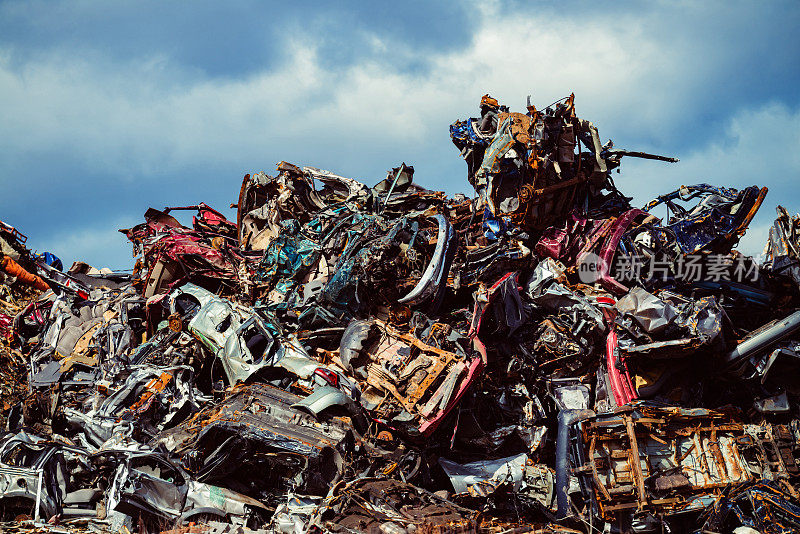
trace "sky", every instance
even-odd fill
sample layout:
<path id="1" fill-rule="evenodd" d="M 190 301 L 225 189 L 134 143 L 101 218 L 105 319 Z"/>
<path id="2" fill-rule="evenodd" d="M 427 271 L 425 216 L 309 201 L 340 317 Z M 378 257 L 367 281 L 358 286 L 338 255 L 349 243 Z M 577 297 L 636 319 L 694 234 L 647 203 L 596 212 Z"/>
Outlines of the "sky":
<path id="1" fill-rule="evenodd" d="M 540 108 L 575 91 L 577 115 L 597 125 L 602 141 L 613 139 L 616 147 L 679 157 L 679 164 L 625 158 L 615 184 L 640 205 L 683 184 L 705 183 L 739 188 L 755 184 L 770 187 L 765 203 L 738 248 L 748 254 L 760 254 L 778 203 L 796 214 L 800 204 L 800 1 L 541 2 L 529 1 L 338 3 L 239 1 L 20 1 L 0 1 L 0 219 L 27 234 L 29 248 L 56 253 L 68 265 L 75 260 L 119 270 L 132 267 L 131 246 L 117 230 L 139 223 L 147 207 L 183 206 L 204 202 L 232 217 L 243 175 L 261 171 L 273 174 L 280 160 L 327 169 L 374 185 L 402 161 L 415 166 L 415 182 L 432 189 L 471 194 L 464 163 L 449 138 L 450 123 L 477 114 L 480 96 L 487 92 L 515 110 L 524 111 L 526 95 Z"/>

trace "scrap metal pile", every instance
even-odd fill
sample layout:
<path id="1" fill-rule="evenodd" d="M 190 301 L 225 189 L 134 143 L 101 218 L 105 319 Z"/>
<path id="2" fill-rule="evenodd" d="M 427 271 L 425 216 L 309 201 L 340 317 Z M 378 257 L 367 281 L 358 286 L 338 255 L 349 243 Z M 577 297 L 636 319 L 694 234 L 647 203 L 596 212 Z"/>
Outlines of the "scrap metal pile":
<path id="1" fill-rule="evenodd" d="M 767 189 L 685 186 L 636 209 L 610 177 L 624 157 L 676 160 L 602 144 L 595 126 L 575 115 L 574 95 L 541 110 L 528 103 L 525 113 L 510 112 L 487 94 L 481 101 L 481 116 L 452 124 L 450 137 L 465 159 L 475 198 L 427 190 L 413 182 L 414 168 L 402 163 L 374 187 L 327 171 L 280 162 L 276 174 L 246 174 L 240 188 L 235 222 L 205 204 L 146 210 L 143 223 L 122 231 L 133 244 L 136 263 L 132 273 L 113 273 L 77 263 L 66 272 L 52 254 L 32 255 L 19 231 L 0 225 L 2 260 L 3 415 L 7 431 L 0 440 L 0 512 L 6 527 L 121 532 L 480 532 L 796 532 L 800 527 L 800 261 L 800 220 L 780 207 L 762 263 L 732 250 L 764 200 Z M 194 215 L 189 227 L 173 216 L 188 209 Z"/>

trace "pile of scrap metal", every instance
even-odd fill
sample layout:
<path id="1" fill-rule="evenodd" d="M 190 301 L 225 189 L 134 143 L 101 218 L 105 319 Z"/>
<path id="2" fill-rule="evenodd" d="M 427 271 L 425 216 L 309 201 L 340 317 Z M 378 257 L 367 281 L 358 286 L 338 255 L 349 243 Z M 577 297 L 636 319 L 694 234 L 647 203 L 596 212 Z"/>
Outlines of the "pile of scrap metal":
<path id="1" fill-rule="evenodd" d="M 3 263 L 2 358 L 16 386 L 3 394 L 5 433 L 0 439 L 0 515 L 15 528 L 166 532 L 519 532 L 794 532 L 800 529 L 800 222 L 781 207 L 762 263 L 733 250 L 765 198 L 766 187 L 684 186 L 636 209 L 610 179 L 624 156 L 672 162 L 676 159 L 602 145 L 595 125 L 576 116 L 574 95 L 541 110 L 528 103 L 525 113 L 511 112 L 487 94 L 480 102 L 481 116 L 452 124 L 450 137 L 466 161 L 475 198 L 430 191 L 414 183 L 414 168 L 404 162 L 373 187 L 323 170 L 280 162 L 275 176 L 248 173 L 241 184 L 235 223 L 205 204 L 146 211 L 144 223 L 123 231 L 138 256 L 132 273 L 115 273 L 76 263 L 67 272 L 52 254 L 33 255 L 16 229 L 0 224 Z M 187 209 L 194 214 L 189 228 L 174 216 Z M 653 214 L 657 206 L 667 207 L 664 220 Z"/>
<path id="2" fill-rule="evenodd" d="M 12 407 L 28 397 L 29 391 L 27 382 L 28 360 L 14 343 L 15 317 L 26 308 L 37 309 L 36 301 L 41 292 L 50 288 L 36 273 L 36 260 L 62 269 L 61 260 L 48 252 L 37 256 L 26 247 L 27 237 L 12 226 L 0 221 L 0 404 L 3 408 L 0 412 L 0 425 L 5 426 L 7 414 Z"/>

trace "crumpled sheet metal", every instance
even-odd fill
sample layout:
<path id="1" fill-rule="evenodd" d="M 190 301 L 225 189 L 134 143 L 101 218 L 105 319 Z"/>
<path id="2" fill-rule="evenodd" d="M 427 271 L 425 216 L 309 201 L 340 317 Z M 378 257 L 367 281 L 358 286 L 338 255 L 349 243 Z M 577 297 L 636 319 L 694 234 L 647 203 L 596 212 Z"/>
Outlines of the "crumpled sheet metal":
<path id="1" fill-rule="evenodd" d="M 751 186 L 739 191 L 729 188 L 711 186 L 706 183 L 690 186 L 683 186 L 674 192 L 660 196 L 645 207 L 647 212 L 664 202 L 674 214 L 664 231 L 673 236 L 682 253 L 693 253 L 705 248 L 724 247 L 728 248 L 742 236 L 767 194 L 767 188 Z M 689 211 L 674 202 L 677 200 L 686 201 L 701 198 L 700 202 Z"/>
<path id="2" fill-rule="evenodd" d="M 352 429 L 346 420 L 333 419 L 321 425 L 314 416 L 295 406 L 301 398 L 271 386 L 256 383 L 249 386 L 239 386 L 224 402 L 200 412 L 191 419 L 156 436 L 152 445 L 159 444 L 184 459 L 200 478 L 214 480 L 227 474 L 243 461 L 242 467 L 247 470 L 246 455 L 264 453 L 265 457 L 259 462 L 260 468 L 273 471 L 271 477 L 304 487 L 308 491 L 322 491 L 341 477 L 343 469 L 343 457 L 352 440 Z M 256 470 L 247 476 L 257 476 Z M 227 462 L 232 462 L 227 468 L 223 465 Z"/>
<path id="3" fill-rule="evenodd" d="M 438 532 L 477 532 L 477 513 L 459 506 L 437 495 L 396 480 L 379 480 L 366 478 L 337 486 L 320 505 L 309 523 L 325 532 L 384 532 L 395 533 L 423 531 Z"/>
<path id="4" fill-rule="evenodd" d="M 800 508 L 794 495 L 788 493 L 779 484 L 766 482 L 745 485 L 725 492 L 705 514 L 705 522 L 703 528 L 707 530 L 742 532 L 760 532 L 764 534 L 784 534 L 798 531 L 800 527 Z"/>
<path id="5" fill-rule="evenodd" d="M 675 163 L 675 159 L 603 144 L 597 127 L 577 114 L 574 94 L 539 110 L 529 99 L 523 111 L 511 110 L 487 94 L 479 101 L 480 116 L 453 123 L 450 136 L 464 160 L 475 198 L 428 190 L 414 182 L 414 167 L 403 162 L 367 183 L 334 172 L 281 161 L 273 174 L 249 173 L 241 181 L 235 219 L 203 203 L 146 210 L 143 222 L 123 232 L 134 247 L 133 272 L 115 273 L 78 262 L 66 271 L 52 253 L 34 254 L 24 234 L 0 222 L 0 261 L 26 271 L 0 271 L 0 377 L 3 421 L 9 432 L 0 436 L 0 521 L 106 532 L 378 532 L 389 534 L 432 532 L 726 532 L 745 527 L 773 533 L 796 529 L 800 486 L 800 266 L 800 217 L 780 207 L 762 264 L 733 250 L 765 199 L 766 187 L 684 186 L 638 208 L 623 194 L 628 175 L 611 180 L 625 156 Z"/>
<path id="6" fill-rule="evenodd" d="M 643 329 L 649 334 L 657 334 L 661 332 L 677 317 L 678 313 L 672 305 L 657 298 L 640 287 L 636 287 L 616 302 L 615 306 L 620 314 L 631 314 Z"/>
<path id="7" fill-rule="evenodd" d="M 552 471 L 545 465 L 529 465 L 528 454 L 521 454 L 516 456 L 494 460 L 479 461 L 461 464 L 443 458 L 439 458 L 439 463 L 449 478 L 456 493 L 465 493 L 473 497 L 487 497 L 503 486 L 507 484 L 514 493 L 524 493 L 536 500 L 545 508 L 550 508 L 553 503 L 554 489 L 554 477 Z"/>

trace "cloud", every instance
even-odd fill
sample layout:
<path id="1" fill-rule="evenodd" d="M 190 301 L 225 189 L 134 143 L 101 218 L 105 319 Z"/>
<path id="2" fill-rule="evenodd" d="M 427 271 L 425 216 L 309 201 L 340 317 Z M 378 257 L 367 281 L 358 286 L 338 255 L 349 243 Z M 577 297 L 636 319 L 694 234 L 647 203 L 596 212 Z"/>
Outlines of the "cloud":
<path id="1" fill-rule="evenodd" d="M 17 152 L 44 147 L 78 154 L 112 175 L 147 174 L 156 169 L 176 170 L 187 163 L 206 160 L 236 162 L 244 166 L 266 152 L 313 159 L 343 160 L 335 154 L 347 153 L 348 166 L 358 170 L 373 169 L 378 155 L 393 163 L 391 151 L 398 146 L 420 154 L 434 150 L 439 158 L 453 156 L 441 150 L 449 145 L 446 126 L 475 107 L 477 98 L 486 91 L 517 107 L 531 90 L 540 107 L 575 89 L 580 112 L 600 123 L 603 131 L 615 130 L 626 137 L 654 138 L 679 104 L 692 76 L 682 76 L 671 84 L 659 79 L 659 43 L 648 41 L 633 21 L 610 33 L 603 21 L 579 23 L 564 19 L 548 22 L 507 16 L 481 26 L 466 49 L 428 55 L 424 74 L 403 73 L 376 58 L 343 67 L 322 64 L 318 45 L 311 36 L 296 36 L 286 43 L 286 57 L 276 69 L 237 79 L 210 79 L 181 83 L 189 76 L 166 56 L 155 55 L 120 63 L 98 57 L 84 58 L 58 53 L 13 69 L 7 56 L 0 64 L 0 93 L 16 104 L 3 113 L 4 149 Z M 352 162 L 355 148 L 368 165 Z"/>
<path id="2" fill-rule="evenodd" d="M 84 261 L 98 268 L 107 267 L 117 270 L 124 270 L 133 268 L 131 246 L 123 234 L 119 233 L 116 229 L 130 227 L 138 222 L 128 219 L 112 219 L 102 226 L 72 229 L 39 235 L 29 235 L 29 245 L 39 252 L 49 251 L 60 257 L 66 270 L 76 261 Z"/>
<path id="3" fill-rule="evenodd" d="M 672 167 L 652 162 L 625 162 L 618 186 L 645 199 L 665 191 L 666 184 L 702 180 L 731 186 L 744 172 L 760 174 L 768 186 L 785 180 L 784 170 L 797 168 L 789 120 L 796 120 L 797 93 L 780 89 L 792 86 L 797 37 L 787 32 L 798 13 L 779 5 L 757 10 L 741 3 L 710 6 L 655 4 L 640 12 L 615 13 L 608 10 L 511 6 L 501 3 L 477 3 L 458 46 L 437 46 L 432 38 L 417 46 L 413 20 L 402 20 L 403 31 L 384 31 L 393 14 L 374 14 L 382 22 L 372 25 L 362 17 L 342 16 L 333 26 L 324 24 L 324 13 L 310 18 L 307 26 L 296 12 L 261 68 L 250 67 L 221 74 L 187 59 L 191 52 L 165 44 L 115 53 L 112 41 L 100 37 L 71 46 L 50 46 L 24 55 L 19 43 L 0 46 L 0 186 L 15 193 L 0 199 L 0 210 L 17 226 L 39 235 L 54 227 L 77 236 L 91 227 L 101 227 L 117 216 L 143 212 L 147 204 L 207 202 L 222 207 L 234 199 L 240 177 L 246 172 L 272 169 L 280 159 L 323 167 L 373 183 L 400 160 L 415 165 L 420 184 L 453 192 L 468 190 L 464 165 L 449 141 L 448 124 L 477 112 L 477 99 L 487 91 L 518 110 L 529 92 L 541 107 L 575 90 L 579 116 L 595 121 L 603 138 L 613 137 L 617 146 L 680 156 L 684 162 Z M 350 23 L 355 39 L 344 44 L 330 32 Z M 743 40 L 741 30 L 762 31 L 758 44 Z M 780 46 L 785 53 L 754 60 L 754 54 Z M 359 49 L 340 57 L 330 49 L 340 45 Z M 223 30 L 207 34 L 210 41 L 226 38 Z M 447 40 L 455 30 L 442 26 L 440 40 Z M 787 200 L 799 198 L 784 187 Z M 438 31 L 433 23 L 428 23 L 426 33 Z M 773 83 L 755 83 L 766 75 Z M 35 202 L 36 214 L 25 208 Z"/>
<path id="4" fill-rule="evenodd" d="M 759 255 L 763 250 L 771 223 L 775 216 L 774 206 L 782 203 L 791 213 L 800 210 L 800 199 L 796 187 L 797 179 L 800 175 L 800 131 L 796 128 L 800 121 L 800 109 L 791 109 L 782 104 L 772 103 L 753 109 L 745 109 L 734 115 L 718 133 L 714 142 L 689 153 L 678 164 L 665 164 L 643 160 L 623 160 L 621 178 L 617 179 L 617 186 L 628 194 L 633 195 L 637 204 L 642 205 L 654 197 L 653 191 L 664 193 L 677 189 L 681 185 L 703 183 L 740 189 L 752 185 L 767 186 L 770 190 L 750 229 L 740 243 L 739 250 L 750 255 Z"/>
<path id="5" fill-rule="evenodd" d="M 289 3 L 272 0 L 235 0 L 223 3 L 206 0 L 195 0 L 188 9 L 184 2 L 165 0 L 122 0 L 115 2 L 99 2 L 95 0 L 6 0 L 0 3 L 0 43 L 13 49 L 18 62 L 24 63 L 55 50 L 68 50 L 78 56 L 99 52 L 113 62 L 123 64 L 140 58 L 167 54 L 186 71 L 184 75 L 196 80 L 211 78 L 239 78 L 272 69 L 285 52 L 284 47 L 287 36 L 298 34 L 314 35 L 320 43 L 322 62 L 334 65 L 356 61 L 369 51 L 365 45 L 374 34 L 390 44 L 384 54 L 391 55 L 395 42 L 412 39 L 418 52 L 459 48 L 470 39 L 473 22 L 467 5 L 455 3 L 434 3 L 412 0 L 400 3 L 365 4 L 356 0 L 344 0 L 330 6 L 304 0 Z"/>

